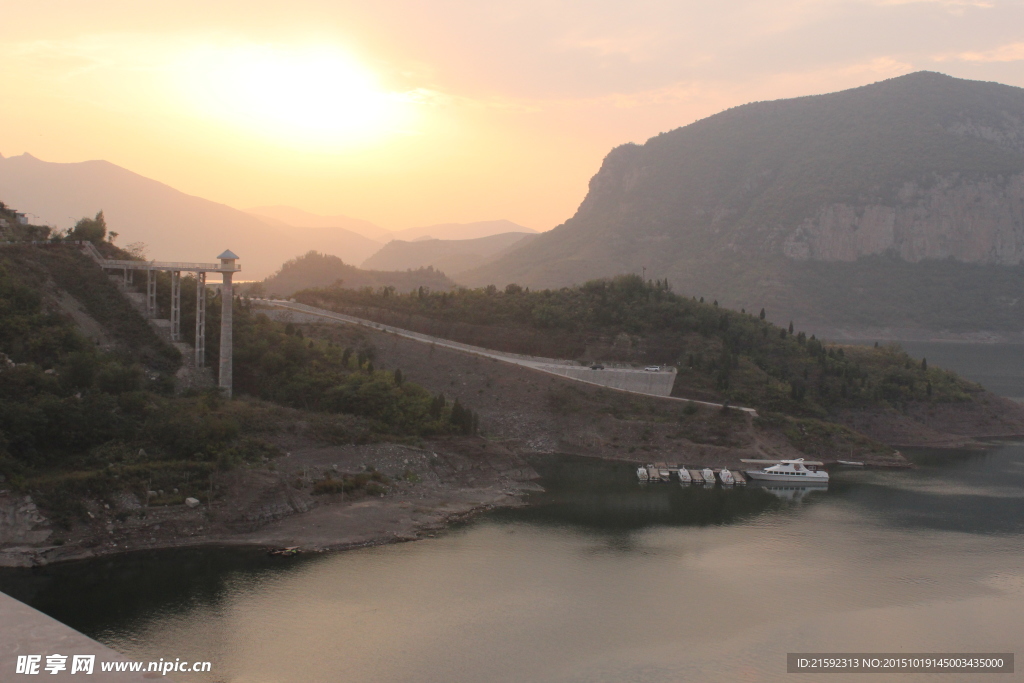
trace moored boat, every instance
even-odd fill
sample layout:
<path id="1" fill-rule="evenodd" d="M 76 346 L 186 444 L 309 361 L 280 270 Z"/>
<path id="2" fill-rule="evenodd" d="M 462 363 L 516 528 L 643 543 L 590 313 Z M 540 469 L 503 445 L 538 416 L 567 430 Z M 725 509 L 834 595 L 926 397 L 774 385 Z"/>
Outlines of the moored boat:
<path id="1" fill-rule="evenodd" d="M 649 479 L 649 475 L 645 467 L 638 467 L 636 472 L 639 480 L 642 482 L 647 482 Z"/>
<path id="2" fill-rule="evenodd" d="M 645 467 L 648 473 L 649 481 L 660 481 L 660 475 L 658 469 L 654 465 L 650 464 Z"/>
<path id="3" fill-rule="evenodd" d="M 747 470 L 746 474 L 752 479 L 767 481 L 807 482 L 808 483 L 827 483 L 829 479 L 828 473 L 824 471 L 812 470 L 805 466 L 803 458 L 792 460 L 782 460 L 777 464 L 757 470 Z"/>
<path id="4" fill-rule="evenodd" d="M 677 473 L 681 484 L 692 484 L 692 479 L 689 472 L 686 468 L 679 468 Z"/>
<path id="5" fill-rule="evenodd" d="M 736 482 L 731 473 L 728 469 L 722 468 L 718 473 L 719 479 L 722 484 L 726 486 L 733 486 Z"/>
<path id="6" fill-rule="evenodd" d="M 705 483 L 709 485 L 714 485 L 716 481 L 714 473 L 710 468 L 704 468 L 701 472 L 702 477 Z"/>

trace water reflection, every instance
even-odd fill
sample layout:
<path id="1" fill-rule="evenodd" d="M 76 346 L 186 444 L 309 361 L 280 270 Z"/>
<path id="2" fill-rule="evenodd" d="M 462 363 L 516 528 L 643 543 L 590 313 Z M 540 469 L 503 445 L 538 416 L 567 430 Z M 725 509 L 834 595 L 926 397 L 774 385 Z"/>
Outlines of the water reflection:
<path id="1" fill-rule="evenodd" d="M 774 482 L 752 482 L 752 486 L 765 491 L 780 499 L 790 503 L 802 503 L 807 495 L 814 492 L 826 492 L 828 489 L 828 483 L 803 484 L 799 485 Z"/>
<path id="2" fill-rule="evenodd" d="M 640 486 L 630 465 L 576 458 L 545 458 L 534 463 L 548 488 L 523 509 L 498 511 L 441 536 L 421 542 L 280 561 L 255 553 L 213 549 L 136 555 L 17 574 L 0 572 L 0 586 L 138 659 L 183 655 L 213 661 L 217 681 L 301 683 L 344 680 L 438 683 L 485 681 L 787 681 L 785 651 L 1012 651 L 1019 643 L 1020 614 L 1024 607 L 1023 495 L 1024 447 L 1009 444 L 989 452 L 914 452 L 919 468 L 910 471 L 836 470 L 826 491 L 788 491 L 753 485 L 736 489 L 681 487 L 675 482 Z M 901 678 L 876 674 L 871 680 L 894 681 Z M 971 680 L 950 674 L 944 681 Z"/>
<path id="3" fill-rule="evenodd" d="M 638 482 L 634 465 L 575 456 L 545 456 L 532 459 L 531 464 L 541 475 L 545 491 L 530 496 L 528 508 L 494 512 L 492 519 L 548 525 L 572 525 L 596 531 L 630 531 L 652 526 L 700 526 L 738 523 L 786 506 L 777 497 L 758 487 L 733 487 L 682 485 L 676 482 Z"/>
<path id="4" fill-rule="evenodd" d="M 169 550 L 143 551 L 97 559 L 68 562 L 44 567 L 8 569 L 0 571 L 0 590 L 87 634 L 129 632 L 136 624 L 164 614 L 180 613 L 200 604 L 215 606 L 240 587 L 282 577 L 316 561 L 319 556 L 302 556 L 285 560 L 268 557 L 263 550 L 248 548 L 237 549 L 210 547 Z"/>

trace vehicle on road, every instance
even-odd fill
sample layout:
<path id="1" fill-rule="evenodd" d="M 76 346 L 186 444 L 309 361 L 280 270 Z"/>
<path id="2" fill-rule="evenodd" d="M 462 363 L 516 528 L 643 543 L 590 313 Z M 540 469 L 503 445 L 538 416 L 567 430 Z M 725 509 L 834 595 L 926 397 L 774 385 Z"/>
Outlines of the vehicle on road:
<path id="1" fill-rule="evenodd" d="M 652 372 L 658 372 L 661 370 L 660 366 L 649 366 L 645 367 L 645 371 Z"/>
<path id="2" fill-rule="evenodd" d="M 590 366 L 590 369 L 595 370 L 603 370 L 605 369 L 603 365 L 599 364 L 594 364 Z"/>

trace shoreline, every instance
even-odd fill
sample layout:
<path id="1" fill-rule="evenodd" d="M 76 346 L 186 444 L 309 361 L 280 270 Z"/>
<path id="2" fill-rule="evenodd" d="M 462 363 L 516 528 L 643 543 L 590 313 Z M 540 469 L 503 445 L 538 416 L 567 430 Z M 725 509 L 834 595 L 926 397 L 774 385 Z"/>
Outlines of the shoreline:
<path id="1" fill-rule="evenodd" d="M 145 539 L 137 536 L 126 538 L 122 529 L 109 541 L 99 541 L 96 533 L 84 535 L 73 544 L 21 545 L 0 549 L 0 569 L 14 569 L 69 563 L 140 552 L 200 548 L 233 548 L 270 549 L 298 546 L 303 554 L 329 553 L 408 542 L 430 538 L 490 510 L 528 506 L 528 494 L 545 490 L 535 482 L 539 476 L 526 464 L 528 476 L 514 481 L 506 479 L 501 485 L 435 491 L 425 496 L 413 487 L 380 497 L 368 497 L 343 502 L 334 494 L 309 509 L 292 513 L 249 529 L 231 529 L 224 526 L 209 528 L 209 533 L 181 535 L 173 531 L 173 523 L 187 523 L 182 518 L 189 515 L 210 524 L 211 517 L 217 517 L 217 504 L 213 510 L 166 506 L 155 526 L 170 525 L 165 533 Z M 866 469 L 913 469 L 914 465 L 900 454 L 899 460 L 866 462 Z M 644 458 L 566 453 L 571 456 L 639 464 Z M 962 446 L 915 445 L 906 447 L 955 451 Z M 978 449 L 991 448 L 999 442 L 977 443 Z M 525 456 L 556 456 L 560 454 L 535 452 Z M 836 466 L 836 461 L 828 461 L 826 467 Z"/>

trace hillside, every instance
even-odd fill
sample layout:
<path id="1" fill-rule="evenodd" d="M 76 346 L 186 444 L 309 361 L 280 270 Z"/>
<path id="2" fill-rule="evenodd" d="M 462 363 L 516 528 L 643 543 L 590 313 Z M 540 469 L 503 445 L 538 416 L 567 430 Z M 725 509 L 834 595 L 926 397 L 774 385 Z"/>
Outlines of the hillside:
<path id="1" fill-rule="evenodd" d="M 212 525 L 225 533 L 313 507 L 306 463 L 295 473 L 285 463 L 279 475 L 271 459 L 296 446 L 349 446 L 351 460 L 360 457 L 354 444 L 471 435 L 479 425 L 476 412 L 403 379 L 400 371 L 373 367 L 374 349 L 354 338 L 351 346 L 305 340 L 301 332 L 254 314 L 244 302 L 236 302 L 234 313 L 235 400 L 225 400 L 218 392 L 177 391 L 175 372 L 184 360 L 178 350 L 165 341 L 129 302 L 116 278 L 110 278 L 74 244 L 55 240 L 43 245 L 5 244 L 0 250 L 0 480 L 5 486 L 0 502 L 0 566 L 9 559 L 4 553 L 24 554 L 28 544 L 54 551 L 65 542 L 44 542 L 52 535 L 101 553 L 129 547 L 122 535 L 129 534 L 132 548 L 157 542 L 180 544 Z M 367 494 L 376 496 L 398 488 L 387 476 L 361 465 L 358 471 L 316 482 L 312 495 L 345 491 L 351 499 Z M 131 257 L 107 244 L 97 232 L 95 246 L 109 257 Z M 214 294 L 208 291 L 211 328 L 216 329 Z M 41 514 L 24 515 L 23 504 L 31 501 Z M 186 502 L 187 496 L 203 503 L 202 512 Z M 116 545 L 109 543 L 115 530 L 122 537 Z"/>
<path id="2" fill-rule="evenodd" d="M 1024 408 L 939 368 L 929 367 L 925 359 L 913 359 L 896 346 L 869 348 L 825 343 L 798 329 L 774 326 L 763 317 L 674 294 L 665 281 L 643 283 L 638 276 L 622 276 L 558 290 L 528 291 L 513 285 L 502 291 L 495 288 L 386 296 L 366 290 L 310 290 L 296 294 L 299 301 L 458 341 L 506 351 L 592 363 L 596 361 L 624 361 L 639 364 L 675 365 L 679 370 L 672 395 L 703 400 L 725 400 L 759 409 L 767 420 L 771 414 L 857 426 L 857 430 L 891 443 L 942 442 L 952 434 L 976 436 L 1010 435 L 1024 432 Z"/>
<path id="3" fill-rule="evenodd" d="M 535 233 L 536 231 L 507 220 L 497 220 L 466 223 L 449 223 L 410 228 L 393 232 L 391 238 L 406 241 L 425 239 L 454 240 L 464 240 L 475 239 L 513 232 L 520 233 Z"/>
<path id="4" fill-rule="evenodd" d="M 389 272 L 373 270 L 364 270 L 345 263 L 338 257 L 311 251 L 303 255 L 285 262 L 276 273 L 260 282 L 247 286 L 244 290 L 253 295 L 260 294 L 282 297 L 289 296 L 299 290 L 315 287 L 341 287 L 349 289 L 390 287 L 400 292 L 412 291 L 422 287 L 445 292 L 456 285 L 441 272 L 429 267 L 399 272 Z"/>
<path id="5" fill-rule="evenodd" d="M 473 239 L 446 240 L 438 239 L 419 239 L 414 241 L 392 240 L 361 264 L 361 268 L 388 271 L 415 269 L 430 266 L 453 277 L 464 271 L 480 266 L 534 237 L 534 233 L 511 232 Z"/>
<path id="6" fill-rule="evenodd" d="M 228 206 L 190 195 L 105 161 L 89 161 L 77 163 L 50 163 L 25 155 L 0 159 L 0 200 L 32 215 L 35 221 L 65 228 L 82 215 L 93 215 L 102 210 L 111 229 L 119 234 L 117 242 L 123 245 L 135 242 L 146 243 L 149 257 L 172 261 L 210 261 L 227 247 L 240 255 L 244 279 L 259 279 L 272 273 L 285 260 L 314 249 L 335 253 L 350 261 L 359 262 L 381 247 L 379 243 L 354 232 L 340 229 L 298 228 L 280 224 L 274 225 Z"/>
<path id="7" fill-rule="evenodd" d="M 614 149 L 603 162 L 576 214 L 569 221 L 484 268 L 462 276 L 466 283 L 552 287 L 645 268 L 648 277 L 667 278 L 681 291 L 715 298 L 734 307 L 767 308 L 779 320 L 795 318 L 808 326 L 905 326 L 909 317 L 925 330 L 959 329 L 966 325 L 955 311 L 972 310 L 974 329 L 1020 331 L 1024 321 L 1016 296 L 1001 297 L 1024 285 L 1024 89 L 957 79 L 935 73 L 921 72 L 858 88 L 826 95 L 744 105 L 650 139 L 644 145 L 628 144 Z M 924 272 L 937 289 L 922 292 L 914 284 Z M 859 300 L 855 311 L 841 304 L 850 298 Z"/>

